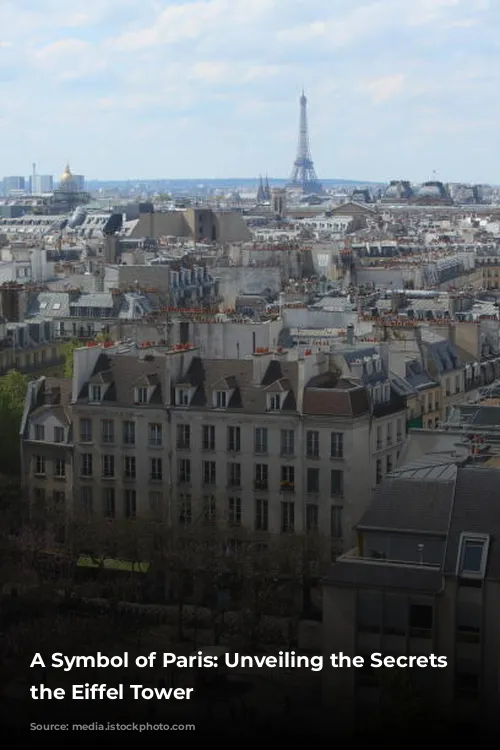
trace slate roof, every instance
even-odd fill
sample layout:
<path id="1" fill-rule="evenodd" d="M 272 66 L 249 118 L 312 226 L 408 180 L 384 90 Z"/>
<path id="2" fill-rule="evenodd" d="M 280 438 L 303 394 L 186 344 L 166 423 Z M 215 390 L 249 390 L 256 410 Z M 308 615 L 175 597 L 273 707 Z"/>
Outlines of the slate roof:
<path id="1" fill-rule="evenodd" d="M 44 385 L 39 394 L 37 404 L 29 415 L 36 417 L 48 411 L 53 415 L 63 424 L 70 425 L 71 423 L 70 404 L 72 391 L 72 385 L 71 380 L 59 378 L 45 378 Z"/>
<path id="2" fill-rule="evenodd" d="M 344 351 L 340 352 L 351 370 L 353 363 L 357 360 L 362 360 L 366 357 L 371 358 L 379 354 L 378 350 L 374 347 L 369 347 Z M 361 378 L 362 382 L 372 384 L 385 381 L 388 375 L 382 360 L 382 366 L 380 371 L 374 371 L 369 374 L 364 372 Z"/>
<path id="3" fill-rule="evenodd" d="M 446 539 L 446 551 L 441 570 L 395 562 L 365 560 L 346 556 L 334 564 L 324 582 L 356 586 L 398 587 L 402 589 L 419 588 L 438 591 L 442 574 L 455 576 L 459 551 L 460 539 L 463 533 L 484 534 L 490 536 L 486 575 L 491 580 L 500 580 L 500 472 L 497 468 L 444 464 L 442 478 L 436 477 L 439 463 L 436 459 L 434 466 L 422 467 L 414 479 L 403 479 L 404 469 L 398 477 L 391 476 L 382 483 L 374 495 L 373 502 L 357 528 L 361 531 L 372 530 L 419 532 L 439 535 Z"/>
<path id="4" fill-rule="evenodd" d="M 389 478 L 381 484 L 374 494 L 372 502 L 357 527 L 361 530 L 372 528 L 385 528 L 397 530 L 427 532 L 446 535 L 453 498 L 456 466 L 452 466 L 453 476 L 443 481 L 436 479 L 420 479 Z"/>
<path id="5" fill-rule="evenodd" d="M 462 532 L 490 534 L 490 541 L 486 573 L 486 577 L 500 581 L 500 471 L 496 469 L 469 467 L 463 467 L 458 473 L 445 562 L 445 572 L 451 575 L 455 574 L 460 536 Z"/>
<path id="6" fill-rule="evenodd" d="M 436 373 L 440 375 L 444 374 L 448 372 L 452 372 L 460 368 L 461 364 L 457 348 L 447 340 L 433 341 L 424 340 L 422 344 L 426 347 L 429 361 L 429 369 L 435 369 Z M 426 333 L 423 333 L 423 338 L 425 337 Z"/>
<path id="7" fill-rule="evenodd" d="M 212 409 L 213 393 L 226 387 L 234 392 L 226 408 L 230 411 L 242 409 L 250 413 L 266 413 L 268 388 L 254 382 L 254 369 L 252 360 L 202 360 L 198 357 L 193 357 L 187 370 L 176 382 L 172 383 L 172 391 L 179 385 L 188 385 L 196 390 L 190 405 L 195 409 Z M 157 356 L 150 360 L 140 359 L 133 355 L 111 356 L 101 353 L 88 382 L 104 382 L 110 384 L 103 398 L 103 402 L 113 402 L 117 405 L 134 405 L 134 388 L 138 383 L 147 382 L 155 387 L 150 401 L 150 405 L 158 405 L 166 402 L 163 386 L 166 381 L 166 370 L 169 366 L 168 357 Z M 290 389 L 282 407 L 285 412 L 296 411 L 296 392 L 298 380 L 298 362 L 276 362 L 272 361 L 265 374 L 262 382 L 270 380 L 269 371 Z M 84 402 L 88 400 L 88 383 L 81 388 L 78 400 Z"/>
<path id="8" fill-rule="evenodd" d="M 164 401 L 164 393 L 161 385 L 166 382 L 165 373 L 168 360 L 164 357 L 156 357 L 151 360 L 142 360 L 135 356 L 120 355 L 116 356 L 109 356 L 104 353 L 100 353 L 89 382 L 96 383 L 105 383 L 110 384 L 103 397 L 103 401 L 125 406 L 134 404 L 134 390 L 139 380 L 145 377 L 155 376 L 158 380 L 157 384 L 149 402 L 151 406 L 160 406 Z M 84 383 L 77 400 L 77 402 L 88 402 L 88 383 Z"/>

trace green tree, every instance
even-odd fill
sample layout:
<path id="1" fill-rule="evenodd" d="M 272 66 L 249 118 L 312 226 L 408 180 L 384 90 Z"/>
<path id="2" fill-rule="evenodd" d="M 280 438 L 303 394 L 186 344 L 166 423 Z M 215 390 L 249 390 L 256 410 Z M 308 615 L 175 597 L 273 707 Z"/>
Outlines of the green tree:
<path id="1" fill-rule="evenodd" d="M 75 349 L 81 348 L 81 343 L 76 339 L 72 339 L 67 341 L 62 348 L 62 355 L 64 360 L 63 369 L 63 376 L 66 378 L 72 378 L 73 374 L 73 357 Z"/>
<path id="2" fill-rule="evenodd" d="M 11 370 L 5 375 L 0 378 L 0 473 L 8 475 L 18 475 L 20 471 L 20 448 L 19 431 L 22 417 L 27 386 L 27 377 L 15 370 Z"/>

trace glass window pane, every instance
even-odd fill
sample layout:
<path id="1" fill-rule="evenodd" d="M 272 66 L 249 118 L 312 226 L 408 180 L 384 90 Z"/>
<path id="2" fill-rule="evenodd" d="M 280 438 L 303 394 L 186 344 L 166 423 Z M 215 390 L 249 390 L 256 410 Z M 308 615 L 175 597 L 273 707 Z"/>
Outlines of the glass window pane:
<path id="1" fill-rule="evenodd" d="M 470 572 L 477 573 L 481 572 L 481 567 L 484 545 L 482 542 L 465 541 L 462 556 L 462 572 Z"/>

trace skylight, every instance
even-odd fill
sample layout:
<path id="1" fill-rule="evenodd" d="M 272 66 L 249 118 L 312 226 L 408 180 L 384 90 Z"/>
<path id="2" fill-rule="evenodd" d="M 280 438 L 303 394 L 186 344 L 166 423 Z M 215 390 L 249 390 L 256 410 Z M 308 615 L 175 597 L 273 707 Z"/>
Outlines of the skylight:
<path id="1" fill-rule="evenodd" d="M 459 546 L 457 565 L 457 576 L 469 578 L 484 578 L 486 570 L 489 544 L 489 536 L 481 534 L 462 533 Z"/>

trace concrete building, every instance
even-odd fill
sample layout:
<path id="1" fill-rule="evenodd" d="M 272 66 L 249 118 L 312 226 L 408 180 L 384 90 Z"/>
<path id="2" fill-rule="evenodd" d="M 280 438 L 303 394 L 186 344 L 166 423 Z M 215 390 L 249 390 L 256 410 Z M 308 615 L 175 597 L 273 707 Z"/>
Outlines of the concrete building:
<path id="1" fill-rule="evenodd" d="M 398 451 L 404 440 L 404 403 L 383 386 L 372 404 L 372 385 L 344 376 L 327 355 L 259 352 L 243 359 L 219 360 L 201 359 L 197 350 L 185 346 L 165 353 L 148 350 L 93 347 L 75 351 L 72 395 L 67 404 L 72 431 L 72 461 L 75 468 L 64 489 L 72 504 L 67 510 L 84 509 L 118 518 L 146 517 L 153 511 L 173 525 L 211 519 L 230 529 L 243 528 L 262 535 L 285 533 L 319 533 L 328 545 L 328 559 L 353 545 L 352 529 L 366 509 L 373 486 L 396 464 Z M 43 381 L 31 385 L 22 432 L 23 465 L 36 466 L 45 454 L 44 440 L 32 441 L 40 418 L 30 405 L 45 388 Z M 31 496 L 45 486 L 45 478 L 27 469 L 25 474 Z M 387 376 L 380 367 L 377 378 L 385 386 Z"/>
<path id="2" fill-rule="evenodd" d="M 3 194 L 7 196 L 13 193 L 22 192 L 26 189 L 26 182 L 25 177 L 21 176 L 7 176 L 3 178 Z"/>
<path id="3" fill-rule="evenodd" d="M 500 573 L 500 515 L 497 500 L 500 477 L 499 470 L 471 464 L 469 458 L 457 456 L 454 444 L 461 443 L 461 436 L 455 432 L 453 445 L 435 447 L 436 452 L 406 464 L 386 478 L 375 495 L 371 506 L 357 527 L 358 541 L 355 548 L 337 560 L 324 582 L 323 615 L 324 652 L 367 657 L 364 668 L 324 669 L 324 702 L 335 710 L 337 719 L 351 728 L 356 720 L 366 722 L 395 696 L 384 670 L 370 667 L 370 654 L 429 657 L 432 653 L 447 658 L 447 667 L 441 669 L 428 667 L 402 670 L 410 681 L 413 701 L 428 699 L 431 706 L 463 726 L 485 729 L 496 726 L 500 693 L 498 677 L 500 610 L 498 606 Z"/>
<path id="4" fill-rule="evenodd" d="M 144 238 L 159 239 L 163 237 L 185 237 L 196 242 L 215 242 L 220 244 L 249 241 L 253 237 L 239 213 L 231 211 L 214 211 L 207 207 L 181 209 L 163 212 L 155 212 L 151 205 L 149 212 L 140 214 L 138 219 L 130 222 L 127 231 L 127 236 L 134 238 Z"/>

